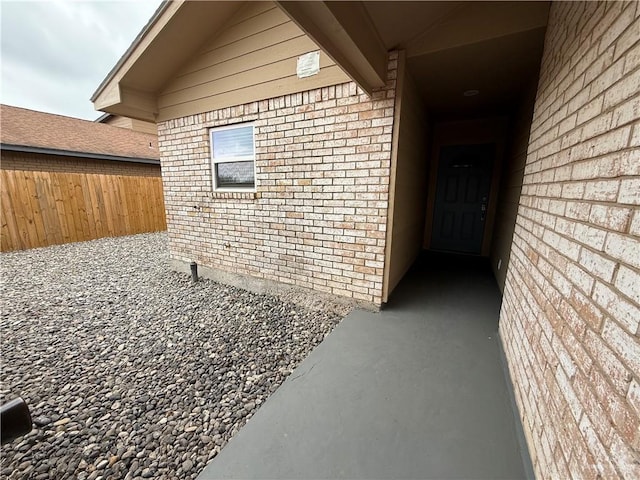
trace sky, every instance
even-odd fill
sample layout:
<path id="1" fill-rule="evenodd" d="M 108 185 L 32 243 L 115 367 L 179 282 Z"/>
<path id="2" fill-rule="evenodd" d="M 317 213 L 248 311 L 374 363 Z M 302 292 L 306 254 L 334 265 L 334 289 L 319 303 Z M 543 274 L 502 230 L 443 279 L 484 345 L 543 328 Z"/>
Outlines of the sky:
<path id="1" fill-rule="evenodd" d="M 0 64 L 1 70 L 0 103 L 36 110 L 91 120 L 98 118 L 102 114 L 94 110 L 90 97 L 146 24 L 160 4 L 160 0 L 77 0 L 15 1 L 0 0 Z"/>

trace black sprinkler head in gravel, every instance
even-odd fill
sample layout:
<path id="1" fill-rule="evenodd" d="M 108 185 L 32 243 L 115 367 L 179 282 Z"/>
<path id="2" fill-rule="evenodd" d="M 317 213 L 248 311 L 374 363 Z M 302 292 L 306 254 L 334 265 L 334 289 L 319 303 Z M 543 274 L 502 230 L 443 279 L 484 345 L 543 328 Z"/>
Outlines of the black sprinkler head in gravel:
<path id="1" fill-rule="evenodd" d="M 195 282 L 197 282 L 198 281 L 197 264 L 196 262 L 191 262 L 190 265 L 192 281 Z"/>
<path id="2" fill-rule="evenodd" d="M 29 409 L 26 403 L 22 398 L 18 397 L 8 402 L 0 407 L 0 443 L 4 444 L 30 432 L 32 428 L 32 421 Z"/>

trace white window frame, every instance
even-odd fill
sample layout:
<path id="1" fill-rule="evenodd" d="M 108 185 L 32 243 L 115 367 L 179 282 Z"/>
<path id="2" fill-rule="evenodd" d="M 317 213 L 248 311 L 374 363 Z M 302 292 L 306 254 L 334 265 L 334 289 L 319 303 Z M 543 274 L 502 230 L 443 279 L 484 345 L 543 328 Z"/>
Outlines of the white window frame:
<path id="1" fill-rule="evenodd" d="M 209 142 L 212 180 L 213 190 L 217 192 L 256 192 L 256 166 L 255 143 L 255 122 L 246 122 L 217 127 L 213 127 L 209 129 Z M 252 154 L 248 155 L 218 159 L 214 158 L 213 137 L 214 132 L 250 127 L 252 128 Z M 253 161 L 254 177 L 254 183 L 252 187 L 222 187 L 218 186 L 218 181 L 216 171 L 216 165 L 222 163 L 242 162 Z"/>

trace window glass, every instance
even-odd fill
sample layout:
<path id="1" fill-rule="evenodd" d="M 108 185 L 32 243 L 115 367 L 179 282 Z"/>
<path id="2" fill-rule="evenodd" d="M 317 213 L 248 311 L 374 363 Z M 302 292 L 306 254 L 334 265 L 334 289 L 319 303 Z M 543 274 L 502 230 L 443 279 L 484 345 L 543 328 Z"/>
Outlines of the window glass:
<path id="1" fill-rule="evenodd" d="M 218 159 L 244 157 L 253 155 L 253 127 L 250 126 L 221 130 L 212 132 L 213 150 L 214 159 Z"/>
<path id="2" fill-rule="evenodd" d="M 240 186 L 244 187 L 249 186 L 253 186 L 254 182 L 254 165 L 252 161 L 246 162 L 226 162 L 216 164 L 217 183 L 219 187 L 236 187 Z"/>

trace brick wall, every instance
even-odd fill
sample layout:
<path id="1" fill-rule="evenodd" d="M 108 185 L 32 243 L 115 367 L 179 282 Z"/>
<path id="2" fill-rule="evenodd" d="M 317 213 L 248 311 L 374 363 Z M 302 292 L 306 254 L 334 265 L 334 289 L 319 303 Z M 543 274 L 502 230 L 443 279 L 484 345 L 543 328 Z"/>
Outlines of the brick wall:
<path id="1" fill-rule="evenodd" d="M 640 22 L 637 2 L 590 3 L 557 2 L 552 3 L 520 203 L 502 309 L 500 329 L 536 474 L 541 478 L 640 478 L 640 102 Z"/>
<path id="2" fill-rule="evenodd" d="M 529 136 L 537 88 L 537 79 L 532 79 L 511 120 L 509 127 L 508 141 L 503 162 L 492 238 L 490 256 L 491 266 L 499 288 L 503 292 L 510 255 L 520 198 L 529 141 Z"/>
<path id="3" fill-rule="evenodd" d="M 146 176 L 159 177 L 161 174 L 159 165 L 139 163 L 91 159 L 75 157 L 11 151 L 2 150 L 0 168 L 7 170 L 39 171 L 56 172 L 101 174 L 108 175 Z"/>
<path id="4" fill-rule="evenodd" d="M 387 86 L 368 96 L 359 91 L 353 82 L 255 102 L 159 123 L 159 145 L 162 157 L 170 252 L 172 259 L 195 262 L 223 271 L 302 287 L 380 305 L 382 292 L 397 54 L 392 52 L 389 63 Z M 256 193 L 213 193 L 208 128 L 248 121 L 256 122 Z"/>

